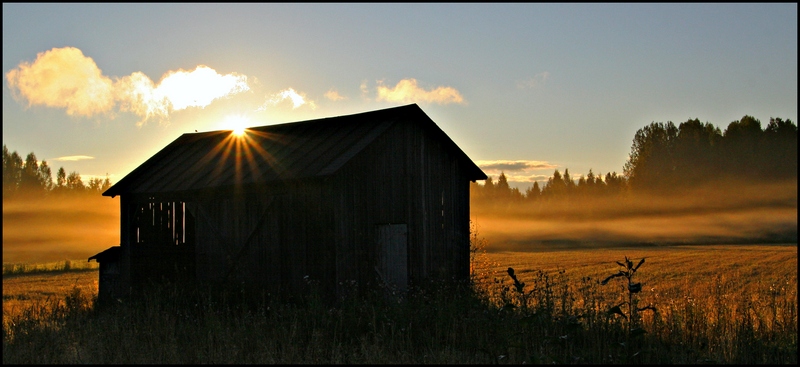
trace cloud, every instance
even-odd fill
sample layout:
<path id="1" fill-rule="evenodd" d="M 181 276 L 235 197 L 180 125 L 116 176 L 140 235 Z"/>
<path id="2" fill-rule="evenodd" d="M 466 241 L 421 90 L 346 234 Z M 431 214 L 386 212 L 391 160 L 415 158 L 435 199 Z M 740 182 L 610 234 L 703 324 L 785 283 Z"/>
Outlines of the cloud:
<path id="1" fill-rule="evenodd" d="M 493 176 L 495 180 L 503 172 L 509 182 L 530 183 L 537 181 L 546 181 L 552 174 L 551 170 L 555 169 L 557 166 L 545 161 L 523 160 L 479 160 L 474 162 L 489 176 Z M 545 171 L 547 172 L 538 173 L 535 171 Z"/>
<path id="2" fill-rule="evenodd" d="M 464 104 L 465 102 L 460 92 L 454 88 L 441 86 L 428 91 L 418 86 L 417 80 L 411 78 L 404 79 L 399 82 L 393 87 L 384 86 L 382 81 L 378 81 L 377 92 L 377 101 L 401 102 L 403 103 L 418 102 L 428 102 L 440 104 L 446 104 L 453 103 Z"/>
<path id="3" fill-rule="evenodd" d="M 514 160 L 479 160 L 475 162 L 483 171 L 512 171 L 531 170 L 554 169 L 556 166 L 545 161 Z"/>
<path id="4" fill-rule="evenodd" d="M 51 49 L 39 54 L 33 63 L 23 62 L 6 74 L 9 87 L 17 100 L 27 100 L 28 106 L 39 105 L 66 109 L 66 114 L 89 117 L 100 114 L 106 114 L 113 118 L 115 107 L 124 112 L 132 112 L 143 119 L 136 124 L 140 126 L 153 118 L 168 120 L 170 113 L 192 107 L 205 107 L 215 100 L 249 90 L 247 76 L 234 73 L 222 75 L 206 65 L 199 65 L 192 70 L 168 71 L 157 84 L 140 71 L 114 80 L 104 75 L 91 58 L 84 56 L 81 50 L 73 47 Z"/>
<path id="5" fill-rule="evenodd" d="M 534 76 L 527 79 L 523 80 L 517 82 L 517 87 L 520 89 L 527 89 L 542 86 L 545 84 L 550 75 L 549 71 L 536 74 L 535 76 Z"/>
<path id="6" fill-rule="evenodd" d="M 114 104 L 114 89 L 112 80 L 104 75 L 91 58 L 84 56 L 81 50 L 73 47 L 57 48 L 38 54 L 36 59 L 33 63 L 23 62 L 5 75 L 15 100 L 26 99 L 29 107 L 33 105 L 43 105 L 48 107 L 65 108 L 68 115 L 91 116 L 110 112 Z"/>
<path id="7" fill-rule="evenodd" d="M 95 159 L 95 157 L 83 155 L 74 155 L 72 156 L 64 156 L 53 159 L 55 161 L 75 161 L 86 160 Z"/>
<path id="8" fill-rule="evenodd" d="M 292 88 L 288 88 L 272 95 L 258 110 L 261 111 L 265 110 L 268 106 L 274 106 L 288 100 L 292 103 L 292 109 L 295 109 L 304 105 L 308 105 L 310 108 L 315 109 L 316 105 L 314 101 L 309 100 L 305 94 L 297 92 Z"/>
<path id="9" fill-rule="evenodd" d="M 330 90 L 326 92 L 324 96 L 330 100 L 335 101 L 346 99 L 347 98 L 341 95 L 334 89 L 330 89 Z"/>
<path id="10" fill-rule="evenodd" d="M 369 101 L 369 93 L 368 82 L 365 80 L 363 80 L 360 85 L 360 89 L 362 98 L 367 101 Z"/>
<path id="11" fill-rule="evenodd" d="M 170 71 L 164 75 L 157 85 L 141 72 L 136 72 L 130 75 L 119 79 L 117 83 L 118 98 L 121 110 L 132 112 L 144 118 L 140 123 L 153 118 L 160 118 L 167 119 L 170 113 L 192 107 L 204 108 L 216 100 L 249 90 L 246 76 L 234 73 L 222 75 L 206 65 L 200 65 L 189 71 L 181 69 L 174 71 Z"/>

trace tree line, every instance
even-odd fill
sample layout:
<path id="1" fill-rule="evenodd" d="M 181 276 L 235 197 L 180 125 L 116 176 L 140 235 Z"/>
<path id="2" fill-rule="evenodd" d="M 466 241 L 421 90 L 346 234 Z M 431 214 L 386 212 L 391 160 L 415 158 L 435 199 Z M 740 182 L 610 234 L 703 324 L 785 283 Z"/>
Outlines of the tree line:
<path id="1" fill-rule="evenodd" d="M 673 122 L 654 122 L 636 131 L 628 160 L 623 167 L 623 173 L 594 174 L 592 170 L 575 180 L 566 168 L 562 174 L 557 168 L 551 177 L 541 186 L 536 182 L 523 192 L 509 186 L 506 175 L 501 172 L 496 181 L 490 176 L 483 185 L 471 184 L 471 199 L 477 204 L 512 202 L 534 202 L 540 200 L 597 197 L 616 195 L 624 192 L 657 193 L 675 192 L 688 187 L 724 180 L 746 183 L 797 179 L 797 126 L 790 119 L 772 118 L 763 130 L 760 121 L 746 114 L 742 119 L 730 123 L 724 132 L 709 122 L 702 123 L 697 119 L 690 119 L 676 126 Z"/>
<path id="2" fill-rule="evenodd" d="M 671 191 L 685 185 L 695 185 L 723 179 L 746 182 L 765 182 L 797 178 L 797 126 L 790 120 L 772 117 L 764 130 L 760 121 L 746 114 L 742 119 L 730 123 L 724 132 L 707 122 L 702 124 L 698 119 L 685 121 L 676 127 L 672 122 L 651 124 L 637 131 L 628 160 L 624 167 L 624 173 L 632 189 L 646 191 Z"/>
<path id="3" fill-rule="evenodd" d="M 43 197 L 56 195 L 99 195 L 110 187 L 111 183 L 107 174 L 105 179 L 91 178 L 85 185 L 78 171 L 73 171 L 67 174 L 63 167 L 59 168 L 53 181 L 51 168 L 45 160 L 39 162 L 35 154 L 31 152 L 23 159 L 16 151 L 10 152 L 4 143 L 3 148 L 3 198 L 7 199 L 21 196 L 32 197 Z"/>
<path id="4" fill-rule="evenodd" d="M 523 192 L 516 188 L 509 187 L 507 176 L 502 172 L 495 181 L 493 177 L 489 176 L 483 185 L 474 184 L 470 186 L 471 199 L 477 204 L 513 202 L 534 202 L 552 199 L 598 197 L 618 194 L 627 188 L 627 181 L 625 177 L 614 172 L 608 173 L 604 176 L 600 174 L 595 175 L 591 169 L 586 176 L 582 175 L 575 181 L 571 176 L 567 168 L 562 174 L 557 168 L 551 177 L 541 187 L 537 181 Z"/>

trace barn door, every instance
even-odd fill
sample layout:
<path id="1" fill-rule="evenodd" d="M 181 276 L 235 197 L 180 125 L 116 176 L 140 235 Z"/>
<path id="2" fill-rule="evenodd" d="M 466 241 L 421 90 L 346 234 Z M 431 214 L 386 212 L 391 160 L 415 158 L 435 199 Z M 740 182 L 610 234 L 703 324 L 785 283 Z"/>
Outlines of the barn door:
<path id="1" fill-rule="evenodd" d="M 377 270 L 383 281 L 388 285 L 399 291 L 403 291 L 407 290 L 408 280 L 407 239 L 408 236 L 406 224 L 383 224 L 377 226 L 377 237 L 378 261 Z"/>

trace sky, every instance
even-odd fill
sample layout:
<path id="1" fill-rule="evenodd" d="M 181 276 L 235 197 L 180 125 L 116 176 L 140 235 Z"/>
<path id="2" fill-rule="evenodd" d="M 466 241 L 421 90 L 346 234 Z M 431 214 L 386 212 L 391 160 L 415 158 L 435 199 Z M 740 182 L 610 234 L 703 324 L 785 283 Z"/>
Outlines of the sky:
<path id="1" fill-rule="evenodd" d="M 495 179 L 503 171 L 513 186 L 523 189 L 567 169 L 574 180 L 592 170 L 594 174 L 622 173 L 636 131 L 655 121 L 680 123 L 695 118 L 725 130 L 729 123 L 751 114 L 765 126 L 773 116 L 797 122 L 797 4 L 199 4 L 3 4 L 3 144 L 23 157 L 32 151 L 52 168 L 54 177 L 58 167 L 77 172 L 85 179 L 108 176 L 113 184 L 183 133 L 268 125 L 358 113 L 415 103 L 474 161 Z"/>

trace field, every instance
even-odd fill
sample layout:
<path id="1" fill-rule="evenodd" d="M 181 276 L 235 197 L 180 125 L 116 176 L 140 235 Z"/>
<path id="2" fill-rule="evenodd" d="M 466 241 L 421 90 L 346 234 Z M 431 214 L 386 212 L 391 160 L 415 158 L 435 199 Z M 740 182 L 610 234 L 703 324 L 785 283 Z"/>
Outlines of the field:
<path id="1" fill-rule="evenodd" d="M 253 308 L 241 308 L 229 299 L 191 298 L 201 302 L 175 302 L 182 289 L 164 289 L 134 305 L 121 305 L 112 310 L 92 310 L 91 297 L 96 290 L 96 270 L 3 276 L 4 325 L 3 363 L 501 363 L 797 363 L 797 244 L 779 245 L 748 245 L 660 246 L 528 252 L 474 252 L 475 292 L 418 291 L 399 303 L 381 297 L 342 303 L 337 307 L 322 306 L 311 297 L 304 305 L 262 304 Z M 626 256 L 636 264 L 644 258 L 632 281 L 644 283 L 641 292 L 629 293 L 624 277 L 613 278 L 604 286 L 599 281 L 619 272 Z M 632 314 L 625 303 L 632 300 L 636 308 L 655 307 Z M 513 268 L 519 284 L 510 278 L 507 268 Z M 26 303 L 34 311 L 20 312 Z"/>
<path id="2" fill-rule="evenodd" d="M 4 322 L 13 317 L 21 315 L 24 310 L 40 305 L 47 305 L 53 301 L 59 301 L 63 299 L 76 289 L 85 294 L 93 295 L 97 293 L 98 270 L 96 268 L 85 270 L 61 271 L 33 271 L 26 273 L 3 275 L 3 316 Z"/>

